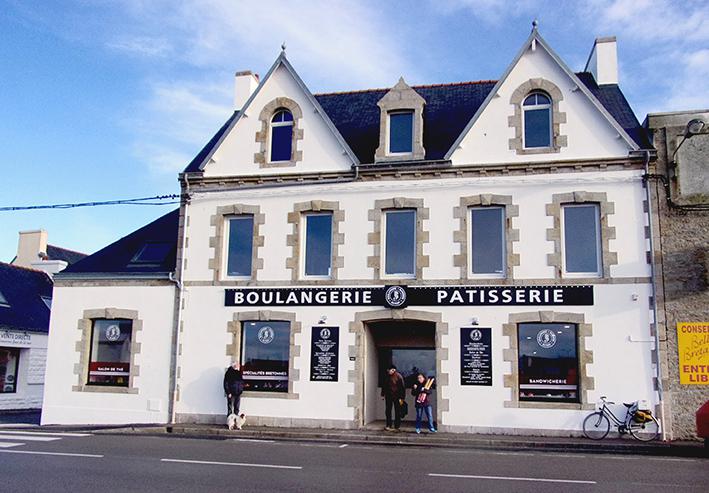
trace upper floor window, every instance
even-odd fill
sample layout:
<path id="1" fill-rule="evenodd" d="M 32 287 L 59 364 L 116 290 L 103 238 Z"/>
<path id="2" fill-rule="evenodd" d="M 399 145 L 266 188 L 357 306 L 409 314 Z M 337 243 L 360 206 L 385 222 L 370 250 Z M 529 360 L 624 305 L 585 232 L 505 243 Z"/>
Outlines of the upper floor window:
<path id="1" fill-rule="evenodd" d="M 497 276 L 504 276 L 506 268 L 505 261 L 506 254 L 505 249 L 505 208 L 497 206 L 470 207 L 470 269 L 472 275 Z"/>
<path id="2" fill-rule="evenodd" d="M 602 275 L 600 218 L 599 213 L 599 204 L 562 204 L 562 228 L 563 246 L 562 250 L 564 273 L 578 276 L 583 275 L 598 276 Z"/>
<path id="3" fill-rule="evenodd" d="M 523 111 L 524 131 L 524 148 L 546 148 L 552 146 L 552 102 L 550 97 L 546 93 L 540 92 L 533 92 L 525 98 L 522 107 Z"/>
<path id="4" fill-rule="evenodd" d="M 416 270 L 416 210 L 410 209 L 386 210 L 384 214 L 385 275 L 411 277 L 415 276 Z"/>
<path id="5" fill-rule="evenodd" d="M 330 277 L 332 264 L 332 236 L 333 216 L 331 212 L 319 213 L 305 214 L 303 218 L 305 222 L 303 226 L 305 237 L 303 253 L 304 259 L 304 269 L 303 274 L 307 277 Z"/>
<path id="6" fill-rule="evenodd" d="M 240 277 L 251 277 L 252 273 L 252 265 L 253 243 L 254 221 L 253 215 L 244 215 L 231 217 L 227 220 L 228 226 L 227 264 L 226 269 L 227 276 Z"/>
<path id="7" fill-rule="evenodd" d="M 288 109 L 280 108 L 275 113 L 271 120 L 271 135 L 270 162 L 285 161 L 290 161 L 292 157 L 293 129 L 294 122 L 292 113 Z"/>
<path id="8" fill-rule="evenodd" d="M 388 116 L 389 122 L 389 147 L 388 152 L 391 154 L 407 153 L 412 153 L 413 149 L 413 135 L 414 111 L 402 111 L 390 112 Z"/>

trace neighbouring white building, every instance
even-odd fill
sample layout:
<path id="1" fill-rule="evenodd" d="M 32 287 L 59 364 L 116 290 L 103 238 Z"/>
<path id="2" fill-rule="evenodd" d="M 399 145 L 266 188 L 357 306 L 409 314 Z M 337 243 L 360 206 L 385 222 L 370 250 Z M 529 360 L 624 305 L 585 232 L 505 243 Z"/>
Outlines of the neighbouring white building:
<path id="1" fill-rule="evenodd" d="M 584 417 L 602 394 L 617 401 L 645 398 L 659 408 L 653 339 L 651 270 L 643 173 L 651 147 L 618 85 L 615 37 L 597 39 L 584 71 L 573 73 L 534 29 L 499 80 L 410 86 L 402 78 L 392 88 L 313 95 L 282 52 L 262 80 L 250 72 L 236 73 L 234 113 L 180 176 L 184 200 L 181 207 L 56 275 L 42 423 L 115 423 L 224 422 L 223 370 L 234 360 L 241 363 L 248 386 L 241 403 L 252 425 L 361 428 L 383 419 L 379 385 L 384 367 L 393 361 L 406 377 L 419 370 L 436 378 L 435 415 L 441 430 L 461 432 L 577 434 Z"/>

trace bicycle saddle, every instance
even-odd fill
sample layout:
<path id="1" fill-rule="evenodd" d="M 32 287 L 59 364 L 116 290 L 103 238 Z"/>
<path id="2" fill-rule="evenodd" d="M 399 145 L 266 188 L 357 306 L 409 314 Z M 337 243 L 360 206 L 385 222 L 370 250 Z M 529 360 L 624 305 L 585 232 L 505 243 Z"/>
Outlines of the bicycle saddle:
<path id="1" fill-rule="evenodd" d="M 623 405 L 628 408 L 634 407 L 635 403 L 625 403 L 624 401 Z"/>

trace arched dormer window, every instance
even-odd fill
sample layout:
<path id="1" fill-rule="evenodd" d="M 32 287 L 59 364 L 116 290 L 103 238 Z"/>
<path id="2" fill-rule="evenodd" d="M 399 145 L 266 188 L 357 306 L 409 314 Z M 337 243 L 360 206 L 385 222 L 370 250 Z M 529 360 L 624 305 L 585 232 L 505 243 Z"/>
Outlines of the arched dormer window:
<path id="1" fill-rule="evenodd" d="M 286 161 L 291 161 L 292 157 L 293 131 L 294 121 L 292 113 L 288 110 L 284 108 L 278 108 L 271 119 L 270 140 L 270 157 L 269 161 L 273 162 Z"/>
<path id="2" fill-rule="evenodd" d="M 552 101 L 548 94 L 540 91 L 535 91 L 530 94 L 524 99 L 522 107 L 523 112 L 524 138 L 524 148 L 547 148 L 552 147 Z"/>

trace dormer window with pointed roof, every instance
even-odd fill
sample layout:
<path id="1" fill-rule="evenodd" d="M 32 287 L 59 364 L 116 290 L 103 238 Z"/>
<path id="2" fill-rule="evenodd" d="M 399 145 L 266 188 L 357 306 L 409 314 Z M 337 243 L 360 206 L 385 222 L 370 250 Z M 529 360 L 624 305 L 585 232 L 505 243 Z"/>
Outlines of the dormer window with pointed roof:
<path id="1" fill-rule="evenodd" d="M 400 78 L 397 84 L 379 100 L 377 104 L 380 109 L 380 133 L 379 146 L 376 151 L 375 162 L 413 160 L 421 160 L 425 158 L 425 151 L 423 147 L 423 110 L 426 100 Z"/>

